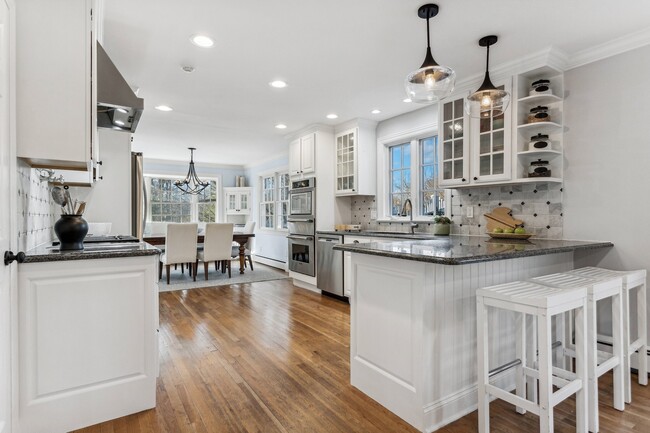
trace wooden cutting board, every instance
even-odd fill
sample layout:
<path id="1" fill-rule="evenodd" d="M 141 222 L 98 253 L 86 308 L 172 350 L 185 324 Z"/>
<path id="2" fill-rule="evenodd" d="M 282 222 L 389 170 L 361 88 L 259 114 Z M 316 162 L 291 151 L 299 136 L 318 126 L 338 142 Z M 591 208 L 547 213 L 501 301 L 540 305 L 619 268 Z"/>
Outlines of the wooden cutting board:
<path id="1" fill-rule="evenodd" d="M 511 216 L 511 209 L 504 207 L 497 207 L 490 213 L 484 214 L 487 221 L 487 231 L 492 232 L 495 228 L 499 228 L 504 229 L 509 228 L 514 229 L 519 226 L 523 226 L 523 221 L 515 219 Z"/>

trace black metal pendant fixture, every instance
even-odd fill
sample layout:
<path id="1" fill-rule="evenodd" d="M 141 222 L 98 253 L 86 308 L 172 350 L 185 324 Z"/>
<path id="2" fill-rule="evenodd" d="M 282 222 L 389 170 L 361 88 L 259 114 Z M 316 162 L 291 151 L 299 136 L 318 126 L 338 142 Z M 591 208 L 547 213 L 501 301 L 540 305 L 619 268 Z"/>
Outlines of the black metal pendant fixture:
<path id="1" fill-rule="evenodd" d="M 485 79 L 479 88 L 466 99 L 465 107 L 467 112 L 471 117 L 478 118 L 484 118 L 497 117 L 503 115 L 509 105 L 510 99 L 510 94 L 506 91 L 495 87 L 490 78 L 489 73 L 489 47 L 497 42 L 498 37 L 494 35 L 490 35 L 484 37 L 479 40 L 479 46 L 486 47 L 487 51 Z"/>
<path id="2" fill-rule="evenodd" d="M 195 170 L 193 158 L 193 153 L 196 148 L 188 148 L 191 152 L 191 161 L 190 159 L 188 174 L 184 180 L 178 180 L 174 182 L 174 185 L 180 189 L 184 193 L 197 195 L 210 185 L 210 183 L 201 181 L 198 177 Z"/>
<path id="3" fill-rule="evenodd" d="M 418 9 L 418 16 L 427 21 L 427 48 L 425 58 L 423 63 L 419 69 L 407 75 L 405 82 L 405 87 L 408 98 L 415 102 L 424 103 L 431 103 L 444 98 L 449 95 L 453 91 L 455 84 L 455 71 L 448 67 L 439 65 L 434 59 L 431 52 L 430 41 L 429 19 L 436 16 L 440 10 L 437 4 L 425 4 Z"/>

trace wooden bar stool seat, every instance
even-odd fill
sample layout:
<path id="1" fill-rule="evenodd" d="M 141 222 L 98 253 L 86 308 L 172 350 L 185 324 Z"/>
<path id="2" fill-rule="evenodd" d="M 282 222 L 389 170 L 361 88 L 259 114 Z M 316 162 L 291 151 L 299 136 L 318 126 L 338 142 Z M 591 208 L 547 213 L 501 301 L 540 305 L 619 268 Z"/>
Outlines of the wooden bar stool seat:
<path id="1" fill-rule="evenodd" d="M 571 289 L 561 289 L 527 281 L 518 281 L 499 285 L 477 289 L 477 339 L 478 393 L 478 420 L 480 433 L 489 433 L 489 404 L 491 396 L 504 400 L 516 406 L 519 413 L 532 412 L 540 417 L 540 432 L 549 433 L 553 431 L 553 412 L 555 406 L 570 396 L 576 393 L 576 432 L 587 432 L 587 371 L 586 340 L 587 324 L 586 317 L 587 287 L 579 287 Z M 514 312 L 516 316 L 516 360 L 507 364 L 515 367 L 515 395 L 490 383 L 489 346 L 488 307 Z M 575 333 L 576 373 L 552 366 L 552 317 L 572 311 L 575 313 Z M 527 339 L 526 326 L 526 316 L 532 316 L 537 325 L 538 357 L 537 369 L 529 367 L 526 357 L 527 343 L 535 347 L 535 338 Z M 538 380 L 539 402 L 526 398 L 526 382 L 529 377 Z M 500 366 L 491 371 L 505 371 Z M 496 333 L 504 331 L 497 329 Z"/>
<path id="2" fill-rule="evenodd" d="M 637 352 L 638 384 L 648 386 L 648 365 L 647 352 L 648 348 L 647 335 L 647 312 L 646 301 L 647 297 L 646 278 L 647 274 L 646 270 L 620 271 L 612 270 L 596 267 L 583 267 L 567 273 L 602 280 L 617 278 L 622 278 L 623 318 L 623 331 L 625 390 L 625 402 L 630 404 L 632 400 L 631 391 L 631 357 Z M 636 291 L 636 307 L 637 311 L 635 327 L 638 337 L 631 342 L 630 328 L 631 327 L 630 302 L 632 291 Z"/>
<path id="3" fill-rule="evenodd" d="M 529 279 L 529 281 L 557 288 L 569 290 L 578 287 L 587 287 L 587 343 L 588 403 L 589 431 L 595 433 L 599 431 L 598 390 L 598 378 L 608 371 L 613 370 L 613 407 L 621 411 L 625 410 L 624 396 L 625 384 L 624 367 L 624 356 L 622 292 L 622 280 L 620 276 L 603 279 L 597 279 L 569 273 L 557 273 Z M 612 353 L 598 351 L 597 334 L 597 302 L 606 299 L 611 299 L 612 327 Z M 571 332 L 569 332 L 564 345 L 564 354 L 571 357 L 575 356 L 571 341 Z M 563 334 L 562 330 L 557 330 L 557 334 Z M 570 320 L 568 329 L 572 329 Z"/>

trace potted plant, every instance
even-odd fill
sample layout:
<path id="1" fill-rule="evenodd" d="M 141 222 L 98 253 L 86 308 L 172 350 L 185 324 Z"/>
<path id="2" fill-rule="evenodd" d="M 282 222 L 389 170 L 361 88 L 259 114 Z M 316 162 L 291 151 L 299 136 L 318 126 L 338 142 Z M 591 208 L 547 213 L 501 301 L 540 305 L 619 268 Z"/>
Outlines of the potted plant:
<path id="1" fill-rule="evenodd" d="M 449 235 L 452 221 L 448 217 L 442 216 L 437 216 L 434 218 L 434 222 L 433 235 Z"/>

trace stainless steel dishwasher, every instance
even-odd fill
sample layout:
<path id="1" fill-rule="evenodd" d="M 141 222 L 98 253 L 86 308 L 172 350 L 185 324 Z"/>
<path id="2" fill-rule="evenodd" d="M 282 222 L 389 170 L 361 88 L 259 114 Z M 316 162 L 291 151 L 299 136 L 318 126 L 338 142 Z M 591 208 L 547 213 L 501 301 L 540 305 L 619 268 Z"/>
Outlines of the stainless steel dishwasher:
<path id="1" fill-rule="evenodd" d="M 321 234 L 317 234 L 316 250 L 317 262 L 317 288 L 325 292 L 331 293 L 340 296 L 344 296 L 343 261 L 343 252 L 333 250 L 334 245 L 343 244 L 343 236 L 339 235 Z"/>

